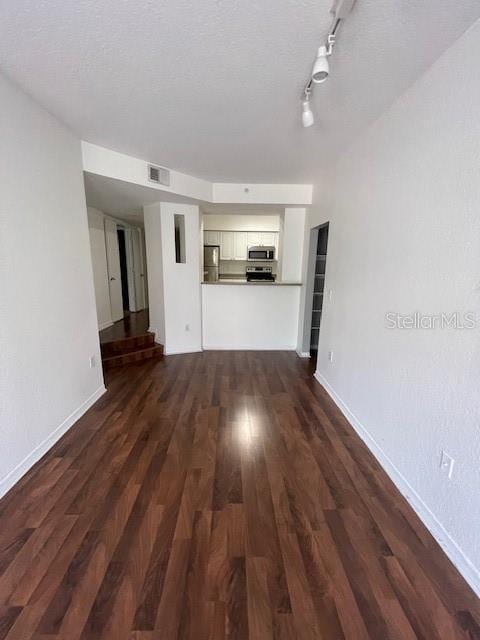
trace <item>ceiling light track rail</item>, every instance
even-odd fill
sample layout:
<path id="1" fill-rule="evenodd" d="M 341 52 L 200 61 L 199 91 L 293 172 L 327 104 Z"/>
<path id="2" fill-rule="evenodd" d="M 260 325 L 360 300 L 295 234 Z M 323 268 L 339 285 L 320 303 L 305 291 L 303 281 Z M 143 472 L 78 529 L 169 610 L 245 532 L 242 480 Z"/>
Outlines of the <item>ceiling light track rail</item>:
<path id="1" fill-rule="evenodd" d="M 312 93 L 315 84 L 321 84 L 327 80 L 330 74 L 328 58 L 332 55 L 336 40 L 337 32 L 341 23 L 352 10 L 356 0 L 335 0 L 334 4 L 331 11 L 334 15 L 333 22 L 327 37 L 326 44 L 320 46 L 312 70 L 311 76 L 305 86 L 302 98 L 302 123 L 303 127 L 311 127 L 314 123 L 314 116 L 310 105 Z"/>

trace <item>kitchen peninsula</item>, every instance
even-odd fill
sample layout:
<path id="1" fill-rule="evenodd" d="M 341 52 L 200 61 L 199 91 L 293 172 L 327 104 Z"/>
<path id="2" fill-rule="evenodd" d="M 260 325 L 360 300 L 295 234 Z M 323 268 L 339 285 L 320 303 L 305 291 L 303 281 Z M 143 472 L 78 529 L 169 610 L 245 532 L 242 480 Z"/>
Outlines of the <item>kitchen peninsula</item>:
<path id="1" fill-rule="evenodd" d="M 302 233 L 292 233 L 292 224 L 288 225 L 286 237 L 283 218 L 279 216 L 216 216 L 204 216 L 204 279 L 202 283 L 202 322 L 203 348 L 209 350 L 292 350 L 296 348 L 299 318 L 303 241 L 303 220 L 298 221 Z"/>
<path id="2" fill-rule="evenodd" d="M 255 287 L 264 286 L 301 286 L 302 282 L 278 281 L 257 281 L 249 282 L 244 278 L 237 278 L 233 279 L 223 278 L 216 282 L 204 282 L 201 284 L 206 285 L 220 286 L 225 285 L 250 285 Z"/>
<path id="3" fill-rule="evenodd" d="M 224 349 L 291 350 L 296 348 L 301 288 L 300 283 L 258 283 L 232 282 L 224 283 L 220 282 L 215 284 L 203 283 L 202 288 L 202 316 L 204 349 Z"/>

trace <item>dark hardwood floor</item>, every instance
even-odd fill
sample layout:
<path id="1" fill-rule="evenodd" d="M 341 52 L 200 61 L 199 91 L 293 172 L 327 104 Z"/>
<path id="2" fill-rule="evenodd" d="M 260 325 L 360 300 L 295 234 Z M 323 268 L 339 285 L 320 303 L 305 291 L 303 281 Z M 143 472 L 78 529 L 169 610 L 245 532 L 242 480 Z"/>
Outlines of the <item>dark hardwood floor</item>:
<path id="1" fill-rule="evenodd" d="M 103 343 L 145 334 L 148 330 L 149 326 L 149 313 L 148 309 L 137 312 L 125 312 L 125 315 L 123 319 L 116 322 L 110 327 L 108 327 L 99 332 L 100 342 Z"/>
<path id="2" fill-rule="evenodd" d="M 480 638 L 480 605 L 475 597 L 315 379 L 308 364 L 290 353 L 209 352 L 165 358 L 108 372 L 108 392 L 0 503 L 0 640 L 169 640 L 175 638 L 198 640 L 250 639 L 447 640 Z"/>

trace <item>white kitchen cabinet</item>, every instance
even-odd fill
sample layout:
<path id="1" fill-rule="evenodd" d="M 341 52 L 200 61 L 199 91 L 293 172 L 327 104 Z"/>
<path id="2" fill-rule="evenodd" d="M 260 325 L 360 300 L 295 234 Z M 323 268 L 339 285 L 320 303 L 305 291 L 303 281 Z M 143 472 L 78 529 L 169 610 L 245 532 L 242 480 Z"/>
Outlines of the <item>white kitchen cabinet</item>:
<path id="1" fill-rule="evenodd" d="M 244 261 L 247 260 L 247 256 L 248 236 L 247 232 L 234 232 L 234 260 Z"/>
<path id="2" fill-rule="evenodd" d="M 204 234 L 204 244 L 207 245 L 219 245 L 220 243 L 220 232 L 216 231 L 205 231 Z"/>
<path id="3" fill-rule="evenodd" d="M 257 232 L 235 231 L 204 231 L 204 245 L 220 245 L 220 260 L 245 261 L 248 259 L 248 247 L 255 246 L 275 246 L 276 250 L 276 254 L 278 254 L 278 238 L 279 234 L 275 232 Z"/>
<path id="4" fill-rule="evenodd" d="M 278 237 L 278 233 L 274 232 L 248 232 L 248 246 L 275 246 L 276 242 L 276 238 Z"/>
<path id="5" fill-rule="evenodd" d="M 220 260 L 234 260 L 234 232 L 229 231 L 225 232 L 220 232 Z"/>
<path id="6" fill-rule="evenodd" d="M 261 232 L 260 235 L 260 241 L 261 239 L 260 245 L 263 246 L 275 246 L 275 235 L 279 235 L 274 232 Z"/>
<path id="7" fill-rule="evenodd" d="M 259 232 L 248 232 L 247 235 L 248 247 L 255 246 L 260 246 L 261 242 L 261 235 L 263 235 Z"/>

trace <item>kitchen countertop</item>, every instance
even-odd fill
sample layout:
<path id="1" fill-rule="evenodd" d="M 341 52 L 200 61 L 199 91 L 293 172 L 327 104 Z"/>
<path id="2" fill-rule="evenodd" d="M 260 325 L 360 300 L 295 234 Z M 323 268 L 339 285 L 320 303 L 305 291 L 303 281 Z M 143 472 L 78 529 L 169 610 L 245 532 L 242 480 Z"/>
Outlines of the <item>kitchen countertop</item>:
<path id="1" fill-rule="evenodd" d="M 246 279 L 237 278 L 235 279 L 228 279 L 224 278 L 215 282 L 209 282 L 203 281 L 202 284 L 209 285 L 246 285 L 257 286 L 261 285 L 272 286 L 301 286 L 302 282 L 278 281 L 257 281 L 247 282 Z"/>

